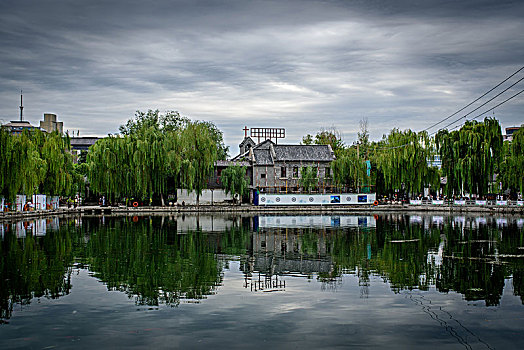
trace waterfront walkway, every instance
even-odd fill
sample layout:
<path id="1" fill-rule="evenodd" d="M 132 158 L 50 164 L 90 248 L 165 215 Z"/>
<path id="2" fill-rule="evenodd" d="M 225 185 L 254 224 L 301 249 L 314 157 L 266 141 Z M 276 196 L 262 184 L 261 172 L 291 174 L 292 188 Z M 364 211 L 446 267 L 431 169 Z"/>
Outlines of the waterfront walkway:
<path id="1" fill-rule="evenodd" d="M 280 213 L 290 213 L 299 214 L 320 213 L 339 214 L 397 212 L 401 211 L 410 212 L 437 212 L 460 213 L 466 212 L 492 214 L 498 213 L 524 215 L 524 206 L 514 205 L 478 205 L 467 203 L 457 205 L 453 204 L 437 205 L 416 202 L 416 204 L 392 204 L 368 205 L 298 206 L 274 206 L 268 207 L 245 204 L 239 205 L 211 205 L 189 206 L 167 206 L 163 207 L 147 206 L 142 207 L 108 206 L 82 206 L 74 208 L 61 207 L 55 210 L 41 210 L 18 212 L 0 212 L 0 220 L 16 220 L 26 218 L 34 218 L 50 216 L 75 215 L 132 215 L 155 214 L 200 213 L 269 213 L 273 214 Z"/>

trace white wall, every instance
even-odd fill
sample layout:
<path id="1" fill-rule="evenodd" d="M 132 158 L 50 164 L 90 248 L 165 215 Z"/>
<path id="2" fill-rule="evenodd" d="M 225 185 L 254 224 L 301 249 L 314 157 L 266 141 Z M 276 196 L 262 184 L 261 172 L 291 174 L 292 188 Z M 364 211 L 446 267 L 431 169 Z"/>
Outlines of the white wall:
<path id="1" fill-rule="evenodd" d="M 26 203 L 26 195 L 16 195 L 16 211 L 23 211 L 23 208 Z"/>
<path id="2" fill-rule="evenodd" d="M 213 189 L 215 190 L 208 189 L 204 189 L 199 199 L 199 203 L 202 205 L 209 205 L 213 203 L 223 203 L 226 201 L 233 201 L 233 197 L 229 194 L 228 196 L 223 189 Z M 183 201 L 187 205 L 196 205 L 196 192 L 187 193 L 189 192 L 184 189 L 177 189 L 177 204 L 181 206 Z"/>
<path id="3" fill-rule="evenodd" d="M 338 194 L 259 194 L 259 205 L 263 206 L 268 205 L 328 205 L 351 204 L 358 204 L 362 205 L 371 204 L 376 200 L 376 193 L 360 194 L 355 194 L 342 193 Z"/>
<path id="4" fill-rule="evenodd" d="M 45 210 L 46 208 L 46 195 L 33 195 L 32 198 L 32 200 L 34 207 L 35 210 Z"/>

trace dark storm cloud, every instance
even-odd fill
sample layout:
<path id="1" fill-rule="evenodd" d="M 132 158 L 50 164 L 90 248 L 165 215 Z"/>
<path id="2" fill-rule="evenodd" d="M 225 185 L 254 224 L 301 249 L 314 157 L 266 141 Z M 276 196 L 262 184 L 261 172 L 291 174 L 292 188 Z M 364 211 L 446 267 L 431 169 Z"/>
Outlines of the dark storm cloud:
<path id="1" fill-rule="evenodd" d="M 23 87 L 26 101 L 25 116 L 36 124 L 44 112 L 56 112 L 67 129 L 81 130 L 84 135 L 113 132 L 138 109 L 176 110 L 193 118 L 212 120 L 222 129 L 233 151 L 240 140 L 243 126 L 287 127 L 288 142 L 297 142 L 305 133 L 314 133 L 322 127 L 338 127 L 349 144 L 354 140 L 360 118 L 368 118 L 372 138 L 377 138 L 394 127 L 421 130 L 471 101 L 521 66 L 524 49 L 522 41 L 524 6 L 520 1 L 150 1 L 43 1 L 3 0 L 0 4 L 0 120 L 16 119 L 19 100 L 18 91 Z M 521 98 L 495 111 L 504 126 L 523 123 Z"/>

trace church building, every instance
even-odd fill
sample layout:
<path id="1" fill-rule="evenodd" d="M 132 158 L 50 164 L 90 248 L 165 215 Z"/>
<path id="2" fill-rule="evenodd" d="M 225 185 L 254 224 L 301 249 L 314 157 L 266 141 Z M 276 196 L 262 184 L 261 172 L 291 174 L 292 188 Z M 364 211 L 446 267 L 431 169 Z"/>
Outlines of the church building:
<path id="1" fill-rule="evenodd" d="M 260 193 L 299 193 L 303 190 L 300 185 L 300 178 L 305 167 L 312 167 L 316 170 L 318 181 L 315 192 L 320 193 L 329 193 L 333 185 L 331 163 L 336 158 L 330 145 L 288 145 L 276 144 L 279 137 L 270 137 L 276 134 L 272 131 L 277 129 L 251 129 L 251 136 L 255 135 L 255 138 L 260 135 L 256 130 L 266 130 L 265 135 L 263 142 L 256 143 L 253 138 L 246 135 L 240 145 L 240 153 L 227 163 L 232 164 L 240 162 L 248 167 L 248 174 L 253 189 L 258 189 Z"/>

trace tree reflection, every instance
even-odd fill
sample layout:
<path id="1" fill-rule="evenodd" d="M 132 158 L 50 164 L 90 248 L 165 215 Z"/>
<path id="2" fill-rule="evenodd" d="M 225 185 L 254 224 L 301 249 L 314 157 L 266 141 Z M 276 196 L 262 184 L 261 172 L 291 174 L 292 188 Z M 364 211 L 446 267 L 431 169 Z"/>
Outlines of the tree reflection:
<path id="1" fill-rule="evenodd" d="M 74 260 L 73 248 L 75 242 L 80 236 L 67 224 L 60 233 L 52 231 L 43 237 L 37 237 L 30 235 L 18 240 L 14 232 L 7 232 L 0 245 L 0 268 L 2 285 L 0 289 L 0 321 L 10 318 L 15 304 L 25 305 L 30 303 L 31 299 L 43 297 L 48 298 L 58 298 L 69 293 L 71 288 L 71 267 Z"/>
<path id="2" fill-rule="evenodd" d="M 201 231 L 195 231 L 185 234 L 178 234 L 169 226 L 160 228 L 151 219 L 143 218 L 135 222 L 117 220 L 102 226 L 92 234 L 85 247 L 85 261 L 94 275 L 107 285 L 108 289 L 122 291 L 133 297 L 138 305 L 155 305 L 164 304 L 175 306 L 179 304 L 181 299 L 201 299 L 212 293 L 221 282 L 222 267 L 218 262 L 206 234 Z"/>
<path id="3" fill-rule="evenodd" d="M 487 305 L 499 305 L 507 278 L 513 278 L 513 292 L 524 302 L 524 231 L 512 220 L 501 221 L 494 218 L 483 219 L 456 217 L 415 217 L 407 215 L 390 214 L 376 217 L 374 227 L 338 227 L 316 228 L 287 227 L 258 228 L 258 217 L 170 217 L 84 218 L 80 221 L 63 220 L 58 231 L 48 230 L 46 236 L 21 235 L 19 239 L 9 225 L 2 226 L 3 238 L 0 245 L 0 266 L 2 285 L 0 289 L 0 320 L 10 319 L 14 304 L 26 305 L 35 297 L 57 298 L 71 291 L 71 276 L 75 263 L 86 267 L 111 290 L 123 291 L 139 305 L 164 305 L 177 306 L 184 299 L 198 301 L 216 292 L 223 279 L 223 273 L 231 260 L 238 260 L 245 275 L 244 286 L 254 291 L 271 289 L 285 291 L 285 276 L 315 278 L 322 282 L 322 288 L 338 288 L 343 274 L 357 275 L 364 298 L 373 276 L 379 276 L 389 283 L 394 292 L 413 289 L 426 290 L 433 288 L 441 292 L 457 291 L 467 300 L 484 300 Z M 188 229 L 188 222 L 195 221 L 195 229 Z"/>
<path id="4" fill-rule="evenodd" d="M 251 271 L 286 274 L 294 271 L 311 277 L 313 272 L 321 282 L 330 283 L 346 273 L 358 275 L 364 296 L 372 275 L 379 275 L 390 284 L 393 291 L 398 292 L 405 289 L 427 290 L 434 285 L 439 292 L 455 291 L 463 294 L 466 300 L 484 300 L 487 306 L 498 305 L 504 289 L 505 279 L 513 277 L 514 294 L 524 299 L 523 231 L 514 222 L 502 225 L 494 218 L 479 223 L 473 218 L 460 218 L 448 217 L 435 223 L 429 217 L 414 219 L 408 215 L 381 215 L 376 221 L 376 228 L 333 228 L 326 230 L 299 229 L 287 230 L 285 236 L 277 229 L 266 229 L 257 234 L 265 236 L 257 246 L 257 238 L 253 239 L 255 262 L 271 256 L 271 264 L 255 264 Z M 294 245 L 298 239 L 301 244 L 299 253 L 279 250 L 279 246 Z M 316 272 L 308 268 L 316 265 L 306 261 L 329 261 L 330 268 L 317 266 Z M 299 259 L 302 269 L 290 270 L 291 261 Z M 286 261 L 287 269 L 282 267 L 282 261 Z"/>

